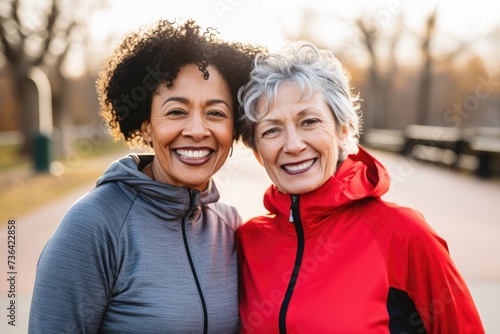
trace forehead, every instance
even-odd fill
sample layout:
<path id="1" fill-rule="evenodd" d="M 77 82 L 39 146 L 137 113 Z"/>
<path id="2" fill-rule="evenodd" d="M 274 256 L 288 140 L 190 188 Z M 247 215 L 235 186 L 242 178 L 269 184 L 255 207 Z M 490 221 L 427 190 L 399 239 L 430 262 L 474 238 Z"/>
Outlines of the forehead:
<path id="1" fill-rule="evenodd" d="M 164 84 L 159 86 L 153 99 L 157 98 L 162 99 L 168 98 L 174 96 L 186 101 L 191 102 L 210 100 L 223 100 L 232 110 L 232 99 L 231 92 L 228 85 L 223 77 L 217 69 L 210 65 L 206 67 L 210 77 L 205 78 L 203 73 L 196 64 L 189 64 L 180 68 L 179 72 L 173 82 L 172 86 L 168 87 Z"/>
<path id="2" fill-rule="evenodd" d="M 331 114 L 330 108 L 325 101 L 321 92 L 310 92 L 306 89 L 302 89 L 298 83 L 292 82 L 286 82 L 282 84 L 272 96 L 264 95 L 258 100 L 256 107 L 256 115 L 258 119 L 262 120 L 270 118 L 294 116 L 310 112 L 323 113 Z"/>
<path id="3" fill-rule="evenodd" d="M 224 78 L 218 70 L 211 65 L 206 66 L 206 70 L 208 73 L 208 78 L 206 78 L 204 73 L 199 68 L 197 64 L 188 64 L 179 68 L 178 72 L 170 87 L 166 87 L 166 85 L 160 85 L 159 88 L 164 88 L 168 91 L 174 91 L 184 89 L 192 90 L 189 88 L 193 85 L 199 85 L 216 90 L 220 90 L 223 92 L 229 92 L 229 87 Z"/>

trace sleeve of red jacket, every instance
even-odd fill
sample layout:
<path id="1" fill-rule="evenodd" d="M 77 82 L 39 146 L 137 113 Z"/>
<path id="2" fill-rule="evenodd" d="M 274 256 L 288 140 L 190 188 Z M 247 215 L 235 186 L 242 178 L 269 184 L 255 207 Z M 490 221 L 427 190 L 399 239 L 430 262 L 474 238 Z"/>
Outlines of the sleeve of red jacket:
<path id="1" fill-rule="evenodd" d="M 478 313 L 470 293 L 464 281 L 450 257 L 446 242 L 433 231 L 419 213 L 409 209 L 401 218 L 397 228 L 392 234 L 391 243 L 389 267 L 390 284 L 394 287 L 405 291 L 413 301 L 421 319 L 415 317 L 416 321 L 421 321 L 427 333 L 451 333 L 458 334 L 485 333 Z"/>

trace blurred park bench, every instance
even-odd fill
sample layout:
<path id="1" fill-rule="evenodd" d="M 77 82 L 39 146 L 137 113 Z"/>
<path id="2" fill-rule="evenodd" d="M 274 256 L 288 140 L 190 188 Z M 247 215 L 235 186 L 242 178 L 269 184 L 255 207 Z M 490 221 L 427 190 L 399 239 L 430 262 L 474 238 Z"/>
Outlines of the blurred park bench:
<path id="1" fill-rule="evenodd" d="M 449 167 L 453 169 L 469 170 L 479 177 L 484 178 L 489 178 L 500 176 L 500 127 L 478 127 L 465 129 L 449 127 L 414 125 L 409 125 L 404 130 L 368 129 L 361 139 L 361 143 L 368 147 L 396 152 L 410 158 Z"/>

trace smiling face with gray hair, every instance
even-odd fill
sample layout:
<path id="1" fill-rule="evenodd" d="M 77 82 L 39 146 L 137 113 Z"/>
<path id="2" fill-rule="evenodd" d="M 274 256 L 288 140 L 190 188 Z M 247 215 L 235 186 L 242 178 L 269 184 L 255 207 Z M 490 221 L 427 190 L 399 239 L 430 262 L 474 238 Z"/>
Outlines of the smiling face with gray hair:
<path id="1" fill-rule="evenodd" d="M 334 174 L 339 163 L 345 159 L 348 154 L 356 153 L 360 127 L 359 104 L 359 97 L 351 95 L 348 76 L 341 64 L 330 51 L 316 49 L 313 45 L 302 42 L 298 42 L 287 45 L 281 52 L 257 57 L 249 83 L 239 91 L 239 97 L 244 113 L 241 118 L 243 142 L 254 150 L 258 160 L 262 163 L 271 178 L 281 191 L 296 194 L 312 191 L 320 186 Z"/>

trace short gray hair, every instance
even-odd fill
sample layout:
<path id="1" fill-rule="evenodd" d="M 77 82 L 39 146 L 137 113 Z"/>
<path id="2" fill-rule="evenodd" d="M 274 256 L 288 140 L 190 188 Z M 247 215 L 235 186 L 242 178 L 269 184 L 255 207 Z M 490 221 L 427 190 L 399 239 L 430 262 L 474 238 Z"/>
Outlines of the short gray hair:
<path id="1" fill-rule="evenodd" d="M 259 54 L 254 61 L 254 68 L 251 73 L 249 82 L 239 90 L 238 97 L 240 104 L 240 123 L 243 142 L 252 149 L 256 150 L 256 145 L 254 131 L 255 125 L 258 121 L 257 112 L 257 104 L 262 97 L 267 98 L 267 110 L 273 102 L 281 85 L 286 82 L 293 82 L 299 87 L 302 93 L 302 98 L 308 98 L 315 93 L 321 93 L 332 112 L 337 126 L 337 131 L 341 131 L 344 126 L 347 130 L 346 144 L 341 153 L 342 160 L 349 154 L 357 152 L 357 145 L 361 128 L 361 117 L 359 103 L 359 95 L 351 95 L 350 76 L 336 57 L 330 51 L 319 49 L 311 43 L 301 41 L 289 43 L 277 53 Z M 258 116 L 263 117 L 265 113 Z"/>

